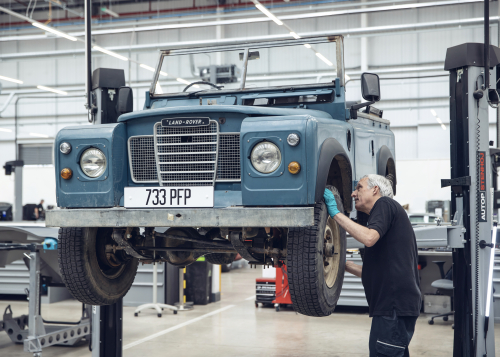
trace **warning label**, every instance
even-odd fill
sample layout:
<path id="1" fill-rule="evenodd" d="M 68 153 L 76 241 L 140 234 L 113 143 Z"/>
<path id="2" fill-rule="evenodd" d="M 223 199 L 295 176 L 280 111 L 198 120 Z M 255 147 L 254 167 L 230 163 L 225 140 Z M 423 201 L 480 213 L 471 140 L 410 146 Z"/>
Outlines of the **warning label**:
<path id="1" fill-rule="evenodd" d="M 487 206 L 486 183 L 486 153 L 483 151 L 477 151 L 477 160 L 479 164 L 478 177 L 479 189 L 477 193 L 477 203 L 478 201 L 477 208 L 478 216 L 477 218 L 478 222 L 487 222 Z"/>

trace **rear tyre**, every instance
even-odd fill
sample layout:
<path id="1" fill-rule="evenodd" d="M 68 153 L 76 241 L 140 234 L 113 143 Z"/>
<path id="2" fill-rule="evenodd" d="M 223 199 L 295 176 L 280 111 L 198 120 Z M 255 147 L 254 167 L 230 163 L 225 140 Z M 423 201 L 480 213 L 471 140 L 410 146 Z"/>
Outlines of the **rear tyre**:
<path id="1" fill-rule="evenodd" d="M 112 254 L 105 251 L 106 245 L 116 245 L 111 236 L 113 228 L 59 228 L 58 260 L 62 279 L 68 289 L 75 299 L 83 303 L 91 305 L 109 305 L 114 303 L 125 296 L 134 281 L 138 266 L 138 259 L 130 257 L 122 251 L 118 251 Z"/>
<path id="2" fill-rule="evenodd" d="M 288 237 L 287 250 L 287 270 L 290 293 L 293 306 L 296 311 L 304 315 L 317 317 L 328 316 L 334 311 L 340 294 L 343 282 L 346 258 L 346 232 L 339 224 L 328 215 L 324 201 L 315 205 L 315 226 L 303 228 L 290 228 Z M 339 211 L 343 212 L 342 201 L 338 192 L 333 186 L 326 186 L 331 190 L 335 197 Z"/>

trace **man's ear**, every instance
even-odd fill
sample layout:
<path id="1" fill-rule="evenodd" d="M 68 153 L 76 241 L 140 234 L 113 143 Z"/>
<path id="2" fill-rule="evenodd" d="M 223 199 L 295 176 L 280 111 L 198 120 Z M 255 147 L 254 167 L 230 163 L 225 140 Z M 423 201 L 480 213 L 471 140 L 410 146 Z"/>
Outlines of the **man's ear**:
<path id="1" fill-rule="evenodd" d="M 377 186 L 372 187 L 374 188 L 374 196 L 378 194 L 380 194 L 380 188 Z"/>

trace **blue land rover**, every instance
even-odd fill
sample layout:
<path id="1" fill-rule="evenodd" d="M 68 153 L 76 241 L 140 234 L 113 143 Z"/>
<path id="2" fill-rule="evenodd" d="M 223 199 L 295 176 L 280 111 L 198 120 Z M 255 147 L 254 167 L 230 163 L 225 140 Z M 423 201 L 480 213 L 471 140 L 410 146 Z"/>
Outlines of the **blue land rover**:
<path id="1" fill-rule="evenodd" d="M 214 264 L 229 264 L 238 253 L 252 264 L 286 268 L 292 302 L 296 311 L 309 316 L 327 316 L 334 311 L 342 287 L 346 254 L 346 233 L 327 213 L 323 199 L 325 187 L 333 191 L 340 210 L 357 217 L 350 196 L 356 181 L 365 174 L 377 173 L 391 178 L 395 191 L 396 180 L 394 138 L 389 121 L 382 118 L 382 112 L 371 105 L 381 98 L 377 75 L 365 73 L 360 77 L 364 104 L 345 103 L 346 82 L 342 36 L 325 34 L 325 36 L 263 42 L 221 42 L 211 47 L 175 48 L 161 51 L 152 84 L 146 96 L 143 110 L 132 112 L 132 90 L 125 86 L 123 71 L 99 69 L 94 72 L 92 99 L 95 105 L 90 118 L 96 125 L 66 127 L 59 132 L 55 141 L 55 161 L 58 210 L 47 211 L 47 225 L 59 227 L 59 262 L 64 282 L 75 298 L 91 305 L 110 305 L 126 294 L 134 280 L 139 262 L 148 263 L 163 261 L 181 267 L 191 264 L 201 255 Z"/>

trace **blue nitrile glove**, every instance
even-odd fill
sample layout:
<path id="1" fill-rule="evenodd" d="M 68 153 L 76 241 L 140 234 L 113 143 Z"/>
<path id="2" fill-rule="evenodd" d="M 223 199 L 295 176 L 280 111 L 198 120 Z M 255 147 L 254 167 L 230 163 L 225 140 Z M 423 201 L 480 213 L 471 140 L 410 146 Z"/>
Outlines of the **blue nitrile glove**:
<path id="1" fill-rule="evenodd" d="M 333 194 L 330 190 L 326 189 L 325 188 L 324 196 L 324 200 L 327 207 L 328 213 L 332 218 L 337 214 L 341 212 L 337 209 L 337 204 L 335 198 Z"/>

